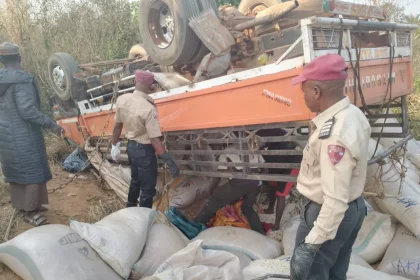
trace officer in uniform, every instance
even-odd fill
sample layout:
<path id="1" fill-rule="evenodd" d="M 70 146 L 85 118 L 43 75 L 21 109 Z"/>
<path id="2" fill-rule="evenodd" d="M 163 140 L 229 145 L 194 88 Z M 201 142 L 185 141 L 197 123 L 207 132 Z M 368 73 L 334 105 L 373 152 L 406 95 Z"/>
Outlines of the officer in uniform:
<path id="1" fill-rule="evenodd" d="M 127 151 L 131 169 L 131 182 L 128 197 L 127 207 L 137 207 L 137 201 L 140 197 L 139 207 L 152 208 L 153 203 L 153 199 L 156 193 L 156 187 L 158 170 L 156 154 L 164 160 L 173 176 L 175 177 L 179 175 L 179 169 L 165 148 L 159 137 L 162 137 L 157 111 L 152 98 L 148 96 L 150 87 L 154 81 L 154 76 L 152 73 L 138 70 L 135 74 L 135 78 L 136 84 L 134 93 L 130 94 L 125 94 L 119 97 L 116 103 L 116 109 L 115 124 L 112 137 L 112 148 L 111 153 L 113 160 L 118 161 L 120 154 L 120 143 L 118 142 L 122 132 L 123 127 L 125 127 L 125 135 L 128 140 Z"/>
<path id="2" fill-rule="evenodd" d="M 362 195 L 366 178 L 368 155 L 368 143 L 371 132 L 371 128 L 364 114 L 355 106 L 351 104 L 349 98 L 343 94 L 347 72 L 347 66 L 343 58 L 338 55 L 333 54 L 318 57 L 305 67 L 303 74 L 295 78 L 292 83 L 301 85 L 307 107 L 313 112 L 320 113 L 310 123 L 310 129 L 311 133 L 306 147 L 303 153 L 303 158 L 297 184 L 298 191 L 303 195 L 304 205 L 301 215 L 301 219 L 296 238 L 296 245 L 291 262 L 291 280 L 298 280 L 345 280 L 349 264 L 352 248 L 367 212 Z"/>

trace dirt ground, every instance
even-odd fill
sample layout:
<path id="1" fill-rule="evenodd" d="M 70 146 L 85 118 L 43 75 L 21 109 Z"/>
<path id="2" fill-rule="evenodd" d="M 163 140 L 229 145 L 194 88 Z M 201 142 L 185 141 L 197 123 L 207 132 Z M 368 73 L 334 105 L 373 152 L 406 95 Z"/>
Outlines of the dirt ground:
<path id="1" fill-rule="evenodd" d="M 104 184 L 97 179 L 92 173 L 87 172 L 82 174 L 72 181 L 69 185 L 62 189 L 54 192 L 49 195 L 49 211 L 45 213 L 51 224 L 63 224 L 68 225 L 70 219 L 92 223 L 98 221 L 103 217 L 123 207 L 123 202 L 115 195 L 113 191 L 107 190 Z M 7 185 L 2 184 L 0 188 L 0 204 L 1 208 L 0 215 L 0 243 L 4 242 L 4 238 L 6 230 L 13 212 L 10 202 L 9 190 Z M 59 166 L 52 166 L 53 178 L 48 184 L 49 192 L 58 188 L 70 180 L 73 175 L 61 170 Z M 22 215 L 17 214 L 12 229 L 9 239 L 23 232 L 33 227 L 24 222 Z M 12 272 L 6 267 L 0 264 L 0 280 L 17 280 L 21 279 Z"/>

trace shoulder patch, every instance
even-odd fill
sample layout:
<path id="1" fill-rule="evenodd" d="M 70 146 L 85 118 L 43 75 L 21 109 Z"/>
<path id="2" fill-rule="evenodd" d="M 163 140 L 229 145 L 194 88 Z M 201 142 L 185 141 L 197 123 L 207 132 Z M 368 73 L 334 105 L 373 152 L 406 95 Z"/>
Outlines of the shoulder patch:
<path id="1" fill-rule="evenodd" d="M 330 160 L 330 161 L 334 166 L 340 162 L 343 157 L 345 153 L 345 148 L 341 146 L 337 145 L 328 145 L 328 156 Z"/>
<path id="2" fill-rule="evenodd" d="M 335 118 L 333 117 L 331 118 L 325 122 L 320 131 L 318 139 L 326 139 L 330 137 L 331 133 L 335 120 Z"/>
<path id="3" fill-rule="evenodd" d="M 158 120 L 158 114 L 157 110 L 154 110 L 153 113 L 153 118 L 156 120 Z"/>

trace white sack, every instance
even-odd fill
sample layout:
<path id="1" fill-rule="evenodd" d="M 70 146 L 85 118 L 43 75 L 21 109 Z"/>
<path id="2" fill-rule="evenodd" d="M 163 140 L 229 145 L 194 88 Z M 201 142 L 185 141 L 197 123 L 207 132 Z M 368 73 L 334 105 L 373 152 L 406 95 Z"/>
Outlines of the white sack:
<path id="1" fill-rule="evenodd" d="M 405 278 L 397 276 L 393 276 L 382 272 L 367 268 L 364 267 L 359 265 L 354 265 L 350 264 L 349 269 L 347 273 L 347 280 L 407 280 L 407 278 Z"/>
<path id="2" fill-rule="evenodd" d="M 405 178 L 410 180 L 418 186 L 419 186 L 420 180 L 420 171 L 416 165 L 411 161 L 408 158 L 405 163 L 406 169 Z"/>
<path id="3" fill-rule="evenodd" d="M 207 197 L 211 194 L 215 182 L 214 178 L 208 177 L 204 177 L 188 176 L 175 188 L 170 188 L 169 192 L 170 202 L 170 206 L 178 208 L 184 208 L 189 206 L 199 199 Z"/>
<path id="4" fill-rule="evenodd" d="M 228 253 L 230 253 L 238 257 L 240 263 L 241 271 L 251 263 L 252 261 L 248 256 L 240 252 L 236 252 L 232 251 Z"/>
<path id="5" fill-rule="evenodd" d="M 284 229 L 282 242 L 284 250 L 284 254 L 287 255 L 292 255 L 294 250 L 297 231 L 300 223 L 300 217 L 296 216 L 288 223 L 285 229 Z"/>
<path id="6" fill-rule="evenodd" d="M 352 253 L 351 255 L 350 264 L 362 266 L 366 268 L 373 269 L 366 261 L 356 254 Z"/>
<path id="7" fill-rule="evenodd" d="M 409 157 L 418 153 L 420 153 L 420 146 L 415 139 L 412 139 L 407 142 L 407 154 Z M 394 144 L 399 142 L 403 138 L 386 138 L 382 137 L 379 142 L 387 149 L 394 145 Z M 402 127 L 386 127 L 383 129 L 383 133 L 402 133 Z M 372 133 L 380 133 L 382 129 L 381 127 L 372 127 Z M 385 123 L 399 123 L 397 119 L 393 118 L 388 118 Z M 376 123 L 384 123 L 384 119 L 380 119 L 375 122 Z"/>
<path id="8" fill-rule="evenodd" d="M 151 229 L 142 253 L 138 262 L 133 267 L 131 276 L 134 280 L 141 279 L 144 277 L 153 275 L 159 266 L 170 257 L 174 254 L 186 247 L 186 243 L 181 238 L 171 227 L 161 223 L 155 223 Z"/>
<path id="9" fill-rule="evenodd" d="M 403 159 L 402 154 L 399 159 L 400 163 L 394 160 L 393 161 L 389 158 L 384 159 L 385 163 L 382 168 L 382 173 L 384 174 L 381 178 L 383 182 L 389 181 L 394 184 L 401 177 L 401 173 L 402 169 L 406 170 L 405 171 L 405 178 L 409 179 L 413 182 L 418 184 L 420 181 L 420 170 L 407 158 L 405 162 L 405 167 L 406 168 L 402 168 Z M 380 173 L 378 172 L 379 166 L 378 164 L 374 164 L 367 167 L 367 178 L 369 179 L 375 177 L 379 178 Z M 375 150 L 377 141 L 371 138 L 369 141 L 368 150 L 368 154 L 370 160 Z M 375 155 L 378 155 L 385 151 L 385 147 L 379 144 Z"/>
<path id="10" fill-rule="evenodd" d="M 291 257 L 283 256 L 277 260 L 267 260 L 261 261 L 264 263 L 257 263 L 258 261 L 253 262 L 250 266 L 244 269 L 245 280 L 252 280 L 258 277 L 264 276 L 268 274 L 277 274 L 290 275 L 290 263 Z M 347 280 L 406 280 L 408 279 L 397 276 L 392 276 L 375 270 L 371 268 L 365 267 L 358 265 L 350 264 L 347 274 Z M 269 278 L 266 280 L 278 280 L 278 278 Z"/>
<path id="11" fill-rule="evenodd" d="M 420 153 L 415 153 L 417 154 L 413 154 L 407 158 L 414 164 L 412 165 L 416 166 L 419 170 L 420 168 Z"/>
<path id="12" fill-rule="evenodd" d="M 172 256 L 160 266 L 153 276 L 143 279 L 158 280 L 212 280 L 216 279 L 225 280 L 242 280 L 243 276 L 238 258 L 234 255 L 225 251 L 208 250 L 202 248 L 202 241 L 196 241 L 191 243 L 185 248 Z"/>
<path id="13" fill-rule="evenodd" d="M 75 221 L 71 221 L 70 226 L 76 232 L 85 240 L 86 240 L 105 262 L 107 262 L 121 277 L 126 278 L 130 275 L 132 267 L 139 258 L 145 244 L 149 230 L 157 214 L 156 211 L 148 208 L 133 207 L 120 210 L 104 218 L 100 221 L 92 225 Z"/>
<path id="14" fill-rule="evenodd" d="M 372 211 L 368 213 L 364 220 L 362 227 L 358 234 L 357 238 L 353 247 L 353 253 L 358 255 L 370 264 L 380 261 L 384 254 L 394 235 L 396 230 L 396 226 L 392 222 L 390 216 L 377 212 Z"/>
<path id="15" fill-rule="evenodd" d="M 378 205 L 384 212 L 389 213 L 397 220 L 408 228 L 416 237 L 420 238 L 420 196 L 399 196 L 401 197 L 393 198 L 375 199 Z"/>
<path id="16" fill-rule="evenodd" d="M 252 280 L 272 274 L 290 275 L 290 266 L 291 256 L 284 255 L 277 259 L 259 260 L 254 261 L 248 266 L 243 270 L 243 275 L 244 273 L 245 280 Z"/>
<path id="17" fill-rule="evenodd" d="M 31 229 L 19 235 L 13 239 L 0 245 L 0 264 L 2 262 L 18 275 L 25 280 L 76 280 L 99 280 L 103 279 L 112 280 L 116 280 L 121 279 L 98 255 L 82 238 L 69 227 L 64 225 L 46 225 L 44 226 Z"/>
<path id="18" fill-rule="evenodd" d="M 380 154 L 385 151 L 385 149 L 382 144 L 379 143 L 377 149 L 376 147 L 377 143 L 377 140 L 371 138 L 369 139 L 368 148 L 368 159 L 371 159 L 375 152 L 375 156 L 379 155 Z M 379 165 L 375 163 L 376 164 L 368 165 L 367 168 L 367 179 L 377 176 L 378 172 Z M 385 163 L 386 162 L 390 161 L 387 159 L 389 158 L 385 159 Z M 375 150 L 375 148 L 376 149 L 376 153 Z"/>
<path id="19" fill-rule="evenodd" d="M 217 250 L 234 251 L 244 253 L 253 260 L 262 259 L 271 259 L 276 258 L 282 255 L 281 243 L 276 240 L 272 239 L 254 231 L 248 229 L 231 227 L 213 227 L 202 232 L 192 241 L 203 240 L 203 248 Z"/>
<path id="20" fill-rule="evenodd" d="M 378 269 L 383 272 L 393 275 L 397 275 L 411 279 L 416 280 L 420 278 L 420 243 L 410 231 L 404 226 L 400 225 L 395 236 L 393 240 L 389 246 L 383 259 Z"/>

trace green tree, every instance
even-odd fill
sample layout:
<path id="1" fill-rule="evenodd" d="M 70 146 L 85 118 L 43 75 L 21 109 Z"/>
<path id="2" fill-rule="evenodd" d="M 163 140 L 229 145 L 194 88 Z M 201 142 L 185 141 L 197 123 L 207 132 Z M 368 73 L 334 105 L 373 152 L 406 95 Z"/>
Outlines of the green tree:
<path id="1" fill-rule="evenodd" d="M 227 5 L 229 4 L 233 6 L 238 7 L 238 6 L 240 2 L 240 0 L 218 0 L 219 6 L 223 5 Z"/>
<path id="2" fill-rule="evenodd" d="M 406 20 L 407 22 L 412 24 L 416 24 L 420 26 L 420 14 L 416 15 L 410 15 L 406 16 Z M 420 27 L 415 33 L 414 37 L 416 38 L 414 39 L 420 39 Z"/>

